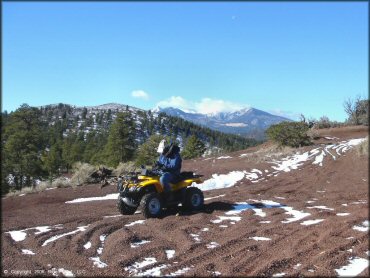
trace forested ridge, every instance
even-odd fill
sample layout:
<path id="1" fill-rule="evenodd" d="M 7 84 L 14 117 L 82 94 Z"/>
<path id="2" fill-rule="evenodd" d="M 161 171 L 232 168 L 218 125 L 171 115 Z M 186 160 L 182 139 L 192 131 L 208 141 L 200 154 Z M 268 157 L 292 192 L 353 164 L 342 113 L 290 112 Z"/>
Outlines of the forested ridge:
<path id="1" fill-rule="evenodd" d="M 136 161 L 142 162 L 144 147 L 151 137 L 157 143 L 157 138 L 166 137 L 177 141 L 186 152 L 185 157 L 190 159 L 194 155 L 228 152 L 243 149 L 257 144 L 257 141 L 230 134 L 226 134 L 203 127 L 177 117 L 169 116 L 163 113 L 157 113 L 119 104 L 112 104 L 90 107 L 77 107 L 61 103 L 39 107 L 31 107 L 25 104 L 12 113 L 3 112 L 1 116 L 2 126 L 2 193 L 8 193 L 10 184 L 19 189 L 26 186 L 34 186 L 37 180 L 52 178 L 63 172 L 68 172 L 75 162 L 85 162 L 94 165 L 106 165 L 115 168 L 119 162 Z M 191 137 L 189 146 L 186 145 Z"/>

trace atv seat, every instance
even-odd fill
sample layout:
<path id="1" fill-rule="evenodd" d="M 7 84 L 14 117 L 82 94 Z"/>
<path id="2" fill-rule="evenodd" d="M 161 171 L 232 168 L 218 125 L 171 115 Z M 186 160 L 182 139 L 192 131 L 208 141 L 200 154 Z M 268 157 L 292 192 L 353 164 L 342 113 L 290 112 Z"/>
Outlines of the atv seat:
<path id="1" fill-rule="evenodd" d="M 182 172 L 175 178 L 174 183 L 177 183 L 184 180 L 189 179 L 195 178 L 198 176 L 195 176 L 193 172 L 183 171 L 185 172 Z"/>

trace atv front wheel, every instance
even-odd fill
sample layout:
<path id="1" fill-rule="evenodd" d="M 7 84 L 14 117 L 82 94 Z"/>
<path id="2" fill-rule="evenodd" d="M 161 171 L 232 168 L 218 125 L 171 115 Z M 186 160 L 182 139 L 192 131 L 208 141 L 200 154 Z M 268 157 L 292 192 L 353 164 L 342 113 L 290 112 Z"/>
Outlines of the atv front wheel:
<path id="1" fill-rule="evenodd" d="M 198 210 L 202 208 L 204 204 L 204 196 L 201 190 L 195 187 L 191 187 L 186 189 L 185 198 L 183 204 L 184 208 L 187 210 Z"/>
<path id="2" fill-rule="evenodd" d="M 134 214 L 137 208 L 138 207 L 133 207 L 129 206 L 122 201 L 121 196 L 118 196 L 117 205 L 117 207 L 119 211 L 122 215 L 130 215 Z"/>
<path id="3" fill-rule="evenodd" d="M 157 217 L 161 214 L 162 210 L 162 200 L 159 194 L 154 192 L 146 194 L 142 197 L 141 204 L 141 209 L 143 214 L 145 218 L 152 218 Z"/>

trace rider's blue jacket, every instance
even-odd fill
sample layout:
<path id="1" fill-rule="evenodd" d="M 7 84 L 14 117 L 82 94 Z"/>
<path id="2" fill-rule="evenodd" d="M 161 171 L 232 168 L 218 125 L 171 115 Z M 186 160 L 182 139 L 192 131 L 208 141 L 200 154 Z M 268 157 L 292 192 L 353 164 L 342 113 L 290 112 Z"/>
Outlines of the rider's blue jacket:
<path id="1" fill-rule="evenodd" d="M 168 172 L 174 174 L 180 174 L 181 167 L 182 161 L 180 154 L 176 153 L 173 158 L 167 157 L 163 156 L 165 155 L 160 155 L 158 162 L 163 165 L 163 170 L 164 172 Z"/>

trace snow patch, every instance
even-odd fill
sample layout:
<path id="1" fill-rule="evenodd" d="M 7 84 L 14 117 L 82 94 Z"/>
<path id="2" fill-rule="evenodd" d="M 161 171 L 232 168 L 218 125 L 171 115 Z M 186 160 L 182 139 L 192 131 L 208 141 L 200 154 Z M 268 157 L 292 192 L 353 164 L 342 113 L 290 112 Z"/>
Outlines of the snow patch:
<path id="1" fill-rule="evenodd" d="M 140 246 L 141 245 L 148 243 L 150 243 L 150 241 L 144 240 L 139 240 L 141 241 L 137 241 L 130 244 L 131 248 L 136 248 Z"/>
<path id="2" fill-rule="evenodd" d="M 335 215 L 340 216 L 347 216 L 351 214 L 349 213 L 338 213 Z"/>
<path id="3" fill-rule="evenodd" d="M 22 249 L 22 254 L 31 255 L 35 255 L 35 253 L 33 251 L 25 249 Z"/>
<path id="4" fill-rule="evenodd" d="M 226 194 L 221 194 L 223 195 L 220 195 L 212 197 L 204 198 L 204 201 L 218 198 L 226 196 L 224 195 Z"/>
<path id="5" fill-rule="evenodd" d="M 366 259 L 358 257 L 354 257 L 349 260 L 349 264 L 338 269 L 335 269 L 339 277 L 352 277 L 356 276 L 366 269 L 369 265 L 369 261 Z"/>
<path id="6" fill-rule="evenodd" d="M 69 201 L 64 202 L 66 203 L 77 203 L 93 201 L 110 200 L 116 200 L 118 198 L 118 194 L 120 193 L 115 193 L 111 194 L 107 194 L 106 196 L 99 197 L 96 197 L 80 198 Z"/>
<path id="7" fill-rule="evenodd" d="M 244 178 L 244 172 L 240 171 L 232 171 L 231 173 L 225 174 L 217 175 L 219 174 L 213 174 L 211 179 L 206 180 L 201 184 L 195 184 L 194 182 L 194 186 L 204 191 L 212 190 L 217 189 L 226 188 L 234 186 L 237 182 Z"/>
<path id="8" fill-rule="evenodd" d="M 295 210 L 291 207 L 282 207 L 282 208 L 287 211 L 285 213 L 293 216 L 292 218 L 288 218 L 285 220 L 280 222 L 285 223 L 289 223 L 293 222 L 298 221 L 310 215 L 310 213 L 306 213 L 302 211 Z"/>
<path id="9" fill-rule="evenodd" d="M 251 239 L 258 241 L 267 241 L 272 240 L 270 238 L 262 237 L 248 237 Z"/>
<path id="10" fill-rule="evenodd" d="M 182 275 L 189 271 L 191 269 L 190 267 L 186 267 L 181 269 L 180 269 L 175 272 L 171 273 L 165 276 L 177 276 Z"/>
<path id="11" fill-rule="evenodd" d="M 168 259 L 169 259 L 173 258 L 175 254 L 175 250 L 165 250 L 165 251 L 167 258 Z"/>
<path id="12" fill-rule="evenodd" d="M 329 208 L 325 206 L 315 206 L 311 207 L 307 207 L 307 208 L 312 209 L 317 208 L 318 209 L 327 210 L 334 211 L 334 209 L 333 208 Z"/>
<path id="13" fill-rule="evenodd" d="M 139 269 L 143 268 L 149 265 L 156 263 L 158 261 L 153 257 L 149 257 L 147 258 L 143 258 L 145 259 L 141 262 L 136 262 L 133 264 L 129 266 L 124 268 L 124 270 L 129 272 L 131 274 L 137 274 Z"/>
<path id="14" fill-rule="evenodd" d="M 91 248 L 91 244 L 92 245 L 90 241 L 88 242 L 84 245 L 82 246 L 86 249 L 87 249 Z"/>
<path id="15" fill-rule="evenodd" d="M 209 249 L 212 249 L 217 247 L 220 246 L 217 242 L 211 242 L 205 246 Z"/>
<path id="16" fill-rule="evenodd" d="M 367 220 L 363 222 L 362 223 L 362 224 L 358 226 L 354 226 L 353 229 L 359 231 L 363 232 L 367 232 L 369 229 L 369 221 Z"/>
<path id="17" fill-rule="evenodd" d="M 316 219 L 314 220 L 308 220 L 301 223 L 301 225 L 312 225 L 317 224 L 325 220 L 323 219 Z"/>
<path id="18" fill-rule="evenodd" d="M 137 224 L 142 224 L 146 221 L 144 220 L 139 220 L 132 222 L 128 224 L 125 224 L 125 226 L 130 227 L 128 226 L 133 226 Z"/>
<path id="19" fill-rule="evenodd" d="M 54 236 L 45 241 L 42 245 L 42 246 L 46 246 L 48 243 L 58 240 L 60 238 L 70 235 L 74 234 L 81 231 L 85 231 L 89 225 L 85 226 L 77 227 L 77 230 L 76 230 L 66 233 L 59 235 Z"/>

